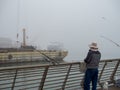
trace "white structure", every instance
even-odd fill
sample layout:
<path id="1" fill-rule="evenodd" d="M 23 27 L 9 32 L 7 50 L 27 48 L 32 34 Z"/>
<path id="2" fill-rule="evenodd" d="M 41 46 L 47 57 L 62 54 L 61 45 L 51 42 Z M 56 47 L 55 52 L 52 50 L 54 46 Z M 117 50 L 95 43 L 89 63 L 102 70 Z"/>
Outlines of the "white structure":
<path id="1" fill-rule="evenodd" d="M 47 50 L 57 50 L 58 51 L 63 50 L 63 44 L 62 44 L 58 42 L 52 42 L 49 46 L 48 44 Z"/>
<path id="2" fill-rule="evenodd" d="M 11 48 L 12 46 L 12 40 L 8 38 L 6 38 L 0 37 L 0 48 Z"/>

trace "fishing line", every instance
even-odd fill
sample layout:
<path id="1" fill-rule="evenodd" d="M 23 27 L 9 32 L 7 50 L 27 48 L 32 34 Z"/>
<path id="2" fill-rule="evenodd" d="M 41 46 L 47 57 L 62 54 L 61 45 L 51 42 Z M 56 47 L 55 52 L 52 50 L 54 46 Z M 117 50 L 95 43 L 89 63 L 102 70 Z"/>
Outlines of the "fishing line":
<path id="1" fill-rule="evenodd" d="M 120 47 L 120 45 L 112 40 L 104 36 L 101 36 L 101 38 L 103 38 L 109 41 L 114 44 L 118 47 Z"/>
<path id="2" fill-rule="evenodd" d="M 38 52 L 48 59 L 50 60 L 50 63 L 51 61 L 53 65 L 59 64 L 56 60 L 50 57 L 43 53 L 39 50 L 35 50 Z"/>

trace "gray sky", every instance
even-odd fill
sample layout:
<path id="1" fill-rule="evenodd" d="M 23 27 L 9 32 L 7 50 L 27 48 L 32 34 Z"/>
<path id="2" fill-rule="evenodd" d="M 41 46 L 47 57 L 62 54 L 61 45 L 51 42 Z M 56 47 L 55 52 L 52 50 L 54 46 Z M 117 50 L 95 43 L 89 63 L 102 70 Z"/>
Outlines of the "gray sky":
<path id="1" fill-rule="evenodd" d="M 0 37 L 6 37 L 10 38 L 15 41 L 16 41 L 16 34 L 19 33 L 19 40 L 21 40 L 22 33 L 22 29 L 26 27 L 28 38 L 28 42 L 35 45 L 40 47 L 41 49 L 45 49 L 50 43 L 51 42 L 59 42 L 63 44 L 65 49 L 69 51 L 68 56 L 64 59 L 67 61 L 76 61 L 83 60 L 85 57 L 88 51 L 88 44 L 89 44 L 94 41 L 98 43 L 99 50 L 101 51 L 102 55 L 102 59 L 119 58 L 120 56 L 120 47 L 118 47 L 114 44 L 107 40 L 100 37 L 103 36 L 107 37 L 119 44 L 120 44 L 120 10 L 120 0 L 0 0 Z"/>

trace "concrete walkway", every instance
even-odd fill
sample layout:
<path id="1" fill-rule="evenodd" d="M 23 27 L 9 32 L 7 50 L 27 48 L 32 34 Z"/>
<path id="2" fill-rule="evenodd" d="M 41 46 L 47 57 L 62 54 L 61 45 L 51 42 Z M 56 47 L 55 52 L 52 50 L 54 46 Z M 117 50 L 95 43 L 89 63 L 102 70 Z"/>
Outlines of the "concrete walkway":
<path id="1" fill-rule="evenodd" d="M 111 86 L 107 89 L 110 90 L 120 90 L 120 87 Z M 97 89 L 100 90 L 104 90 L 102 89 Z"/>
<path id="2" fill-rule="evenodd" d="M 120 87 L 111 87 L 107 90 L 120 90 Z"/>

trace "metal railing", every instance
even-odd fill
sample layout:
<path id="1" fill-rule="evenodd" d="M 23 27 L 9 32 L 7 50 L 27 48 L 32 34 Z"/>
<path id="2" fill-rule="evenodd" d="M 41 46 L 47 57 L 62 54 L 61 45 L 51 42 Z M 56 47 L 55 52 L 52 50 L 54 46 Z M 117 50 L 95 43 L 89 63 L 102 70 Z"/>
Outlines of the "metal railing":
<path id="1" fill-rule="evenodd" d="M 79 65 L 81 65 L 80 62 L 75 62 L 73 63 L 67 63 L 55 65 L 30 65 L 26 66 L 12 67 L 6 67 L 0 68 L 0 90 L 82 90 L 82 88 L 81 84 L 83 80 L 84 76 L 84 73 L 80 72 Z M 120 76 L 120 59 L 113 59 L 109 60 L 102 60 L 100 61 L 99 70 L 98 87 L 96 88 L 100 88 L 101 84 L 105 81 L 108 81 L 110 86 L 111 85 L 114 84 L 115 80 L 114 78 L 117 76 Z"/>

